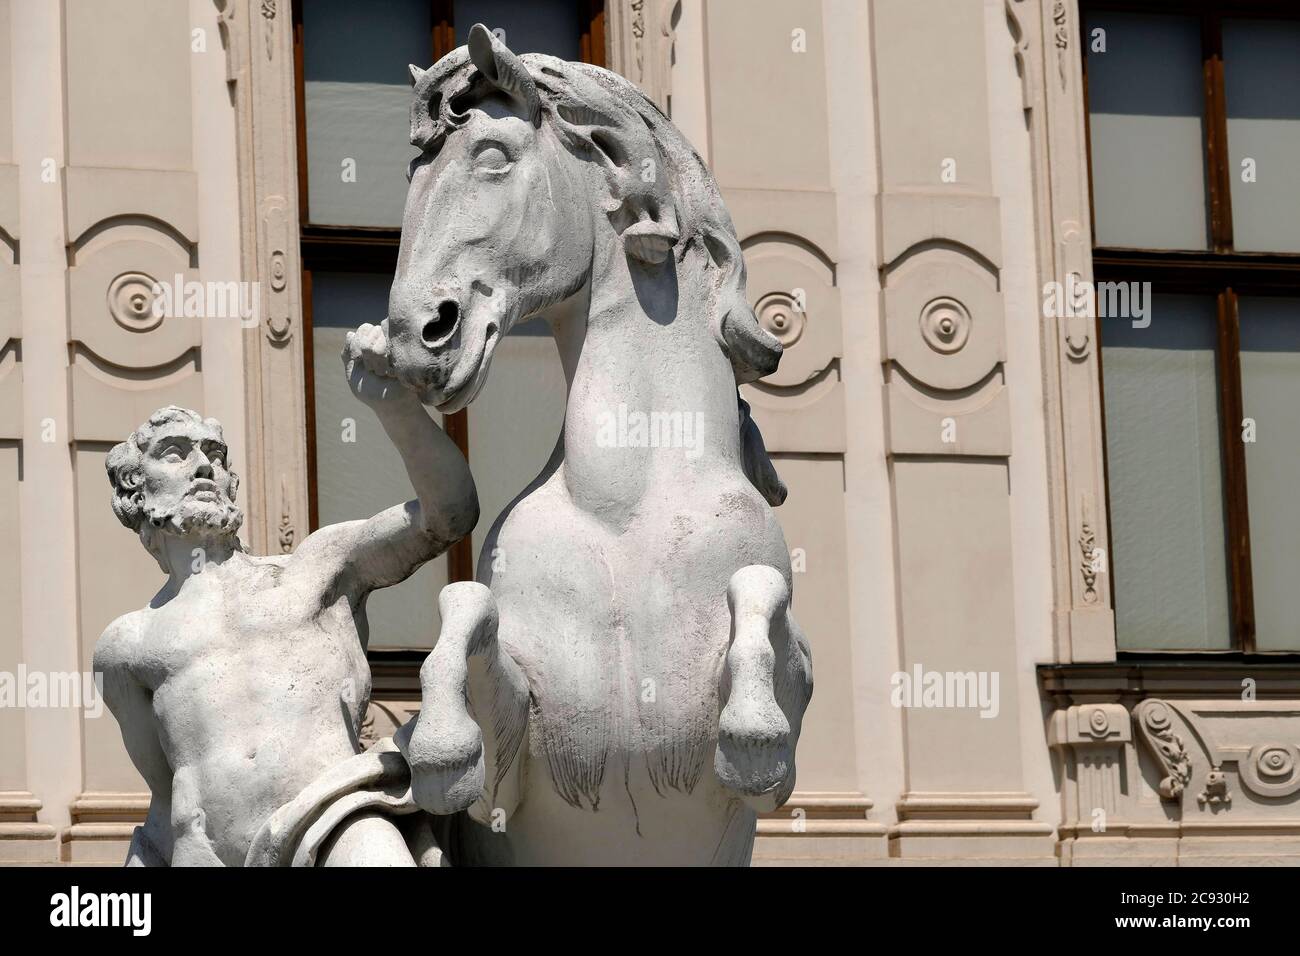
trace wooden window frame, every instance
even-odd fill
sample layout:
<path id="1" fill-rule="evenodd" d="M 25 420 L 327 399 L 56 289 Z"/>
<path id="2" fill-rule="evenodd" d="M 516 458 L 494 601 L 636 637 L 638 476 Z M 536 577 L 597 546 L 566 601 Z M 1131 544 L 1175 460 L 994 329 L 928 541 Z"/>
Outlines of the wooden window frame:
<path id="1" fill-rule="evenodd" d="M 1136 0 L 1080 0 L 1080 23 L 1091 13 L 1114 12 L 1198 16 L 1201 24 L 1204 119 L 1205 196 L 1209 212 L 1208 250 L 1195 251 L 1096 246 L 1092 249 L 1095 282 L 1151 281 L 1155 293 L 1215 295 L 1217 307 L 1216 361 L 1219 392 L 1220 437 L 1224 487 L 1225 538 L 1230 608 L 1230 647 L 1226 649 L 1119 649 L 1119 658 L 1156 655 L 1294 657 L 1300 650 L 1259 651 L 1256 640 L 1245 451 L 1240 424 L 1244 413 L 1240 359 L 1239 295 L 1300 296 L 1300 254 L 1244 252 L 1234 250 L 1231 205 L 1231 161 L 1228 142 L 1222 37 L 1223 19 L 1300 20 L 1300 10 L 1289 0 Z M 1090 41 L 1085 28 L 1082 43 L 1084 112 L 1092 233 L 1096 236 L 1087 69 Z M 1108 523 L 1110 517 L 1109 468 L 1106 453 L 1103 383 L 1103 465 L 1106 478 Z M 1095 320 L 1100 372 L 1103 324 L 1099 316 Z M 1113 552 L 1110 561 L 1112 601 L 1123 586 L 1114 578 Z"/>

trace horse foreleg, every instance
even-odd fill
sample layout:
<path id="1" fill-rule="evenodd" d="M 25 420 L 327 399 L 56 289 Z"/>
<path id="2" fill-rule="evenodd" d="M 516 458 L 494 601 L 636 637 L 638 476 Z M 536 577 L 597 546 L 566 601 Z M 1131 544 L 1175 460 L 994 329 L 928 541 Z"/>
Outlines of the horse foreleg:
<path id="1" fill-rule="evenodd" d="M 438 642 L 421 667 L 422 706 L 417 717 L 400 729 L 394 739 L 411 768 L 413 798 L 422 809 L 440 816 L 468 809 L 472 818 L 491 825 L 494 811 L 512 812 L 518 800 L 517 763 L 527 726 L 529 694 L 526 679 L 517 664 L 500 646 L 497 638 L 498 618 L 495 600 L 487 587 L 470 581 L 445 586 L 438 601 L 443 623 Z"/>
<path id="2" fill-rule="evenodd" d="M 721 714 L 714 768 L 722 784 L 759 812 L 774 810 L 789 798 L 795 784 L 795 752 L 804 711 L 812 694 L 811 658 L 809 648 L 789 610 L 790 590 L 782 574 L 770 566 L 752 565 L 738 570 L 730 580 L 727 594 L 731 617 L 731 633 L 720 685 Z"/>

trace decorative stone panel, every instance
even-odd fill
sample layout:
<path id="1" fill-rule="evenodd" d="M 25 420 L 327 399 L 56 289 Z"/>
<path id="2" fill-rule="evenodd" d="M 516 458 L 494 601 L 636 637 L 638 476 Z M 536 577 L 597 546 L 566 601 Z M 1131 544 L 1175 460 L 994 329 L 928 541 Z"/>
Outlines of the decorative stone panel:
<path id="1" fill-rule="evenodd" d="M 607 61 L 611 68 L 638 85 L 658 107 L 666 112 L 671 91 L 671 55 L 674 29 L 680 16 L 680 0 L 620 0 L 606 4 L 606 25 Z"/>
<path id="2" fill-rule="evenodd" d="M 188 5 L 149 0 L 114 5 L 68 0 L 63 16 L 66 153 L 56 181 L 61 184 L 66 267 L 68 433 L 58 438 L 69 445 L 76 519 L 76 579 L 80 669 L 89 671 L 95 642 L 112 619 L 147 602 L 157 587 L 157 565 L 104 508 L 107 492 L 103 461 L 110 450 L 161 405 L 176 404 L 202 410 L 205 406 L 202 374 L 203 316 L 185 316 L 184 295 L 165 306 L 156 302 L 154 288 L 198 281 L 201 250 L 198 185 L 193 144 L 194 116 L 190 11 Z M 142 782 L 126 753 L 116 721 L 106 713 L 96 716 L 81 714 L 82 764 L 80 792 L 67 808 L 71 824 L 60 832 L 60 858 L 72 862 L 118 862 L 146 804 L 141 803 Z M 150 56 L 120 58 L 110 77 L 101 70 L 104 49 L 134 49 L 144 43 Z M 102 558 L 110 547 L 117 557 L 109 563 Z"/>
<path id="3" fill-rule="evenodd" d="M 1106 520 L 1099 359 L 1092 318 L 1044 316 L 1042 342 L 1054 586 L 1056 655 L 1060 661 L 1114 661 L 1116 654 L 1109 576 L 1093 570 L 1093 553 L 1106 553 L 1109 546 Z M 1004 0 L 1013 56 L 1021 76 L 1023 104 L 1030 137 L 1039 284 L 1092 281 L 1089 184 L 1078 4 L 1072 0 Z"/>
<path id="4" fill-rule="evenodd" d="M 1060 705 L 1049 720 L 1048 741 L 1061 760 L 1063 821 L 1060 831 L 1062 861 L 1076 865 L 1105 865 L 1119 862 L 1200 865 L 1300 864 L 1300 673 L 1293 665 L 1232 665 L 1121 664 L 1091 668 L 1049 667 L 1039 669 L 1048 695 Z"/>
<path id="5" fill-rule="evenodd" d="M 304 347 L 302 329 L 301 268 L 297 238 L 298 209 L 297 154 L 291 7 L 286 0 L 213 0 L 220 15 L 220 32 L 227 59 L 227 76 L 235 105 L 239 163 L 241 237 L 244 279 L 259 282 L 261 323 L 245 332 L 245 377 L 248 448 L 246 526 L 252 549 L 259 553 L 289 552 L 309 532 Z"/>

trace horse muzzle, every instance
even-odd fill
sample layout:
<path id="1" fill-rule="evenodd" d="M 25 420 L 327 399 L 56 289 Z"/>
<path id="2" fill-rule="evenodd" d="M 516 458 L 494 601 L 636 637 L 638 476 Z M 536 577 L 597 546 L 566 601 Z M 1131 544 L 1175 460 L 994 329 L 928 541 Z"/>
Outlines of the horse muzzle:
<path id="1" fill-rule="evenodd" d="M 481 335 L 475 335 L 462 347 L 460 356 L 440 394 L 433 395 L 435 407 L 443 414 L 451 414 L 469 405 L 478 395 L 486 381 L 492 356 L 500 339 L 499 326 L 496 322 L 488 322 Z"/>
<path id="2" fill-rule="evenodd" d="M 480 324 L 467 321 L 458 303 L 452 299 L 443 299 L 428 313 L 395 320 L 390 316 L 389 361 L 399 381 L 419 394 L 423 402 L 446 414 L 461 410 L 475 398 L 485 381 L 490 361 L 500 336 L 500 323 L 493 318 Z"/>
<path id="3" fill-rule="evenodd" d="M 435 349 L 449 340 L 460 325 L 460 305 L 455 298 L 444 298 L 437 303 L 432 316 L 421 325 L 420 332 L 421 340 L 426 347 Z"/>

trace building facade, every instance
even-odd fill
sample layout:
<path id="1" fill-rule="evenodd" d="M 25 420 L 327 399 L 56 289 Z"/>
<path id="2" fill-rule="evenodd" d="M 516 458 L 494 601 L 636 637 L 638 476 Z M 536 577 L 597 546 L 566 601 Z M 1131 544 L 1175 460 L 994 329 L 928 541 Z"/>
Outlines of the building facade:
<path id="1" fill-rule="evenodd" d="M 149 803 L 110 713 L 54 699 L 53 676 L 88 673 L 95 640 L 112 619 L 147 602 L 161 581 L 155 564 L 111 516 L 104 456 L 156 407 L 178 403 L 223 421 L 246 516 L 242 537 L 254 553 L 287 553 L 316 526 L 373 512 L 410 496 L 394 452 L 347 392 L 337 355 L 346 330 L 383 317 L 405 193 L 407 62 L 424 66 L 461 43 L 474 21 L 502 30 L 510 47 L 599 63 L 632 79 L 672 118 L 715 173 L 746 253 L 749 301 L 786 350 L 778 372 L 743 390 L 790 495 L 778 513 L 793 555 L 796 609 L 812 644 L 816 686 L 799 745 L 797 790 L 788 805 L 760 820 L 756 863 L 1250 864 L 1300 861 L 1300 632 L 1288 598 L 1300 521 L 1289 492 L 1299 471 L 1300 298 L 1300 20 L 1281 3 L 1031 0 L 410 0 L 0 0 L 0 256 L 0 674 L 49 677 L 49 697 L 18 696 L 0 709 L 0 862 L 118 862 Z M 551 341 L 523 326 L 501 346 L 492 381 L 472 407 L 443 421 L 475 469 L 484 513 L 476 534 L 373 603 L 370 649 L 375 691 L 363 736 L 382 738 L 419 709 L 418 665 L 437 635 L 437 589 L 473 577 L 483 531 L 546 460 L 563 416 L 563 380 Z M 156 318 L 160 283 L 185 300 L 189 282 L 206 291 L 184 315 Z M 213 288 L 248 294 L 255 308 L 213 307 Z"/>

